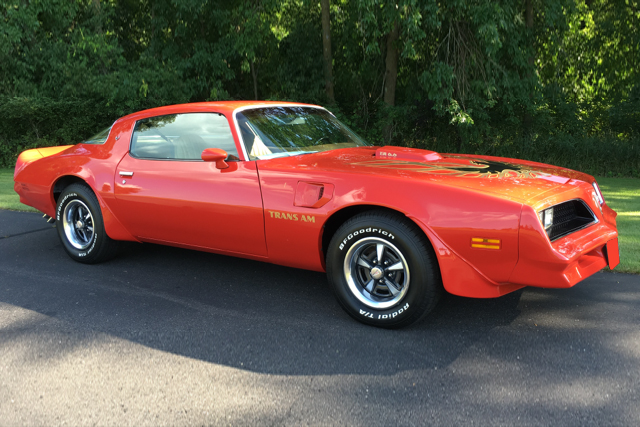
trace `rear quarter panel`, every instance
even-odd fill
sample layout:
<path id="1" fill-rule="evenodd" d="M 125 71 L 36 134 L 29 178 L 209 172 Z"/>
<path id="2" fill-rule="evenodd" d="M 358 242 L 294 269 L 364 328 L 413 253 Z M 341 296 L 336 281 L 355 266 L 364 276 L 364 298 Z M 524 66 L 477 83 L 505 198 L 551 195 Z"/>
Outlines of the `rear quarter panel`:
<path id="1" fill-rule="evenodd" d="M 57 181 L 64 177 L 76 177 L 81 179 L 92 188 L 97 197 L 102 208 L 106 231 L 111 238 L 119 240 L 135 240 L 124 228 L 113 214 L 110 208 L 114 201 L 114 174 L 117 164 L 128 150 L 128 144 L 133 123 L 129 120 L 121 120 L 114 124 L 108 139 L 105 143 L 100 145 L 86 144 L 78 144 L 65 149 L 58 153 L 32 161 L 25 165 L 17 168 L 14 178 L 15 183 L 14 187 L 20 195 L 22 202 L 39 210 L 52 217 L 56 216 L 56 204 L 53 193 Z"/>

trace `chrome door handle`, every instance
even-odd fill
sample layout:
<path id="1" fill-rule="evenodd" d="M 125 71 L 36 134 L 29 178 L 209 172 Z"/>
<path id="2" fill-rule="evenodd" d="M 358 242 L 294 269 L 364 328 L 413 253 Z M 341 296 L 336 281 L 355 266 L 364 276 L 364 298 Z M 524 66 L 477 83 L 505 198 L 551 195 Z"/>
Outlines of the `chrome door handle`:
<path id="1" fill-rule="evenodd" d="M 124 171 L 120 171 L 119 174 L 122 177 L 131 177 L 133 176 L 133 172 Z"/>

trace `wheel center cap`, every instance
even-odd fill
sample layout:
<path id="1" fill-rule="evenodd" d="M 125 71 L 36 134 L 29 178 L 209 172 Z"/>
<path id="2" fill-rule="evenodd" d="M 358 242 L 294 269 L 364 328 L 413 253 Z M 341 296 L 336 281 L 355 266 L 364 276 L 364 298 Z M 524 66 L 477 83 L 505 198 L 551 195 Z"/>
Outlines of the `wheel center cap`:
<path id="1" fill-rule="evenodd" d="M 83 222 L 79 220 L 76 223 L 76 228 L 83 228 L 84 226 Z"/>
<path id="2" fill-rule="evenodd" d="M 377 267 L 372 268 L 370 272 L 371 277 L 376 280 L 378 280 L 382 278 L 384 274 L 383 270 L 379 267 L 375 266 Z"/>

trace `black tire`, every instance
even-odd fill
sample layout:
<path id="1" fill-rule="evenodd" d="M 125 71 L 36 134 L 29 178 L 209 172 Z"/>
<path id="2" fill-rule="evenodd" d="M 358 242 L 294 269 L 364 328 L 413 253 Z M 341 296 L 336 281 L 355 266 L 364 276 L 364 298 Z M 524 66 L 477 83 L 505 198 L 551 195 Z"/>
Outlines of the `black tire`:
<path id="1" fill-rule="evenodd" d="M 70 257 L 77 262 L 88 264 L 93 264 L 102 262 L 112 258 L 117 254 L 118 242 L 109 238 L 105 231 L 101 209 L 96 196 L 88 186 L 78 183 L 67 186 L 59 196 L 56 211 L 56 226 L 62 245 Z"/>
<path id="2" fill-rule="evenodd" d="M 340 304 L 350 316 L 363 323 L 385 328 L 397 328 L 407 326 L 420 320 L 435 308 L 443 289 L 436 257 L 431 245 L 419 228 L 404 216 L 385 211 L 373 210 L 353 217 L 347 221 L 336 231 L 329 244 L 326 261 L 328 280 Z"/>

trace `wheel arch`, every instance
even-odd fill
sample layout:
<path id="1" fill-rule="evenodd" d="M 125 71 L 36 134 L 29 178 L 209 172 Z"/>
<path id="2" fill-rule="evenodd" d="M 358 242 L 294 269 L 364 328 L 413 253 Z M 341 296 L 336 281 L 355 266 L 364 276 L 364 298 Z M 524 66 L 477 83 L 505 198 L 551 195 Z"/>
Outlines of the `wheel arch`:
<path id="1" fill-rule="evenodd" d="M 97 195 L 96 192 L 86 180 L 78 176 L 74 175 L 65 175 L 58 178 L 54 183 L 51 190 L 51 195 L 53 202 L 54 206 L 57 205 L 58 198 L 65 188 L 72 184 L 78 183 L 83 184 L 90 188 L 93 192 L 93 193 Z"/>
<path id="2" fill-rule="evenodd" d="M 429 237 L 418 223 L 412 218 L 406 215 L 403 211 L 385 206 L 365 204 L 354 205 L 346 206 L 332 213 L 330 217 L 325 221 L 321 238 L 321 246 L 323 263 L 325 262 L 328 249 L 331 239 L 341 225 L 348 220 L 353 217 L 364 212 L 375 210 L 395 214 L 404 218 L 415 226 L 416 230 L 418 230 L 435 254 L 437 259 L 437 252 L 433 243 Z"/>
<path id="3" fill-rule="evenodd" d="M 51 196 L 54 208 L 57 206 L 57 202 L 60 195 L 68 186 L 76 183 L 86 185 L 94 194 L 98 200 L 102 213 L 105 231 L 110 238 L 115 240 L 138 241 L 122 224 L 113 213 L 103 199 L 100 193 L 85 179 L 76 175 L 63 175 L 55 181 L 51 188 Z"/>
<path id="4" fill-rule="evenodd" d="M 408 215 L 400 210 L 378 205 L 370 205 L 364 204 L 347 206 L 333 213 L 325 223 L 322 236 L 322 263 L 326 264 L 326 256 L 331 239 L 342 223 L 354 216 L 367 211 L 374 210 L 390 212 L 403 217 L 416 227 L 429 244 L 428 248 L 433 251 L 436 261 L 442 285 L 446 291 L 455 295 L 479 298 L 497 297 L 523 287 L 519 285 L 506 285 L 500 286 L 488 278 L 475 267 L 448 247 L 435 232 L 417 218 Z"/>

